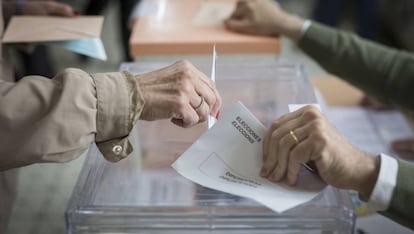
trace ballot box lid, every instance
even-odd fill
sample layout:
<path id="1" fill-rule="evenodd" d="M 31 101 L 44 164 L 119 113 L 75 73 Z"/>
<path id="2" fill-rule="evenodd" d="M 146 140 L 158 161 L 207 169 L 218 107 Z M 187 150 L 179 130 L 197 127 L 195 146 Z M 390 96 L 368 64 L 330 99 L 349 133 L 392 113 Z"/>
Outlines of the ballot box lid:
<path id="1" fill-rule="evenodd" d="M 181 176 L 171 168 L 171 164 L 207 129 L 207 124 L 201 124 L 191 128 L 179 128 L 167 120 L 153 122 L 139 121 L 129 137 L 134 149 L 130 156 L 116 163 L 106 161 L 95 145 L 91 145 L 65 214 L 68 233 L 247 233 L 319 233 L 323 232 L 336 233 L 350 233 L 354 230 L 355 214 L 348 193 L 328 186 L 324 191 L 311 201 L 281 213 L 276 213 L 253 200 L 213 190 L 196 184 Z M 256 61 L 247 63 L 235 62 L 221 62 L 216 65 L 216 84 L 223 100 L 222 112 L 238 101 L 242 101 L 265 126 L 269 126 L 273 120 L 288 112 L 287 104 L 297 104 L 312 103 L 316 101 L 313 89 L 301 64 L 275 61 L 269 62 Z M 167 66 L 165 62 L 140 62 L 122 64 L 121 69 L 136 74 L 144 73 Z M 207 62 L 195 62 L 195 66 L 205 73 L 210 74 L 211 64 Z"/>

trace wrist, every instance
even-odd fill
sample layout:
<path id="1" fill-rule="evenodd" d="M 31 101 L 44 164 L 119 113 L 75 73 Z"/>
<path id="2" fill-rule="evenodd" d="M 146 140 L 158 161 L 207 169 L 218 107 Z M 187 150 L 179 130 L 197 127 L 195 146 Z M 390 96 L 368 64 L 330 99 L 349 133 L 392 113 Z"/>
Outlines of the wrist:
<path id="1" fill-rule="evenodd" d="M 362 160 L 360 164 L 359 164 L 361 168 L 360 169 L 361 174 L 360 174 L 359 178 L 355 178 L 356 182 L 356 188 L 355 190 L 359 192 L 359 197 L 364 201 L 368 201 L 374 188 L 379 174 L 381 161 L 379 156 L 374 157 L 367 155 L 365 155 L 365 160 Z"/>
<path id="2" fill-rule="evenodd" d="M 289 38 L 294 41 L 298 41 L 300 39 L 302 32 L 302 28 L 305 22 L 305 20 L 297 16 L 293 15 L 286 15 L 284 22 L 282 22 L 281 31 L 281 33 Z"/>

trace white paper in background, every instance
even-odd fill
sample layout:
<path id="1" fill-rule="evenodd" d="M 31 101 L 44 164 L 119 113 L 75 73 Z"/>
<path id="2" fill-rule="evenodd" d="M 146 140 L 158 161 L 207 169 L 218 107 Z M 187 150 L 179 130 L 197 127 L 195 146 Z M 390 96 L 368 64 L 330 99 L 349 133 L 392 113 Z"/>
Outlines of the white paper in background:
<path id="1" fill-rule="evenodd" d="M 288 106 L 289 112 L 293 112 L 302 108 L 306 106 L 311 105 L 315 107 L 321 111 L 321 108 L 319 104 L 312 103 L 310 104 L 289 104 Z"/>
<path id="2" fill-rule="evenodd" d="M 222 2 L 208 1 L 204 1 L 192 21 L 192 25 L 196 26 L 205 27 L 218 26 L 223 25 L 223 21 L 230 16 L 233 11 L 235 7 L 235 4 L 231 2 Z"/>
<path id="3" fill-rule="evenodd" d="M 325 188 L 326 184 L 323 183 L 318 176 L 304 169 L 301 172 L 297 186 L 293 187 L 280 183 L 274 183 L 259 176 L 262 165 L 262 142 L 266 132 L 265 128 L 244 105 L 239 102 L 229 110 L 225 112 L 215 125 L 201 136 L 181 157 L 176 160 L 172 166 L 176 171 L 185 177 L 203 186 L 240 196 L 250 198 L 261 203 L 271 209 L 277 212 L 282 212 L 312 199 Z"/>
<path id="4" fill-rule="evenodd" d="M 85 55 L 91 57 L 106 61 L 107 59 L 107 55 L 105 51 L 105 49 L 100 38 L 85 38 L 87 39 L 82 39 L 65 41 L 47 42 L 42 44 L 50 45 L 54 45 L 62 47 L 70 51 Z"/>
<path id="5" fill-rule="evenodd" d="M 163 14 L 164 14 L 167 2 L 166 1 L 168 0 L 159 0 L 155 1 L 142 1 L 138 4 L 136 4 L 129 18 L 146 17 L 153 17 L 162 18 Z"/>
<path id="6" fill-rule="evenodd" d="M 375 125 L 378 133 L 385 142 L 389 145 L 393 141 L 399 139 L 405 139 L 414 138 L 414 134 L 413 133 L 412 128 L 405 118 L 403 114 L 399 111 L 395 110 L 383 111 L 379 111 L 367 110 L 369 116 L 371 120 Z"/>
<path id="7" fill-rule="evenodd" d="M 396 154 L 389 147 L 391 142 L 398 139 L 413 138 L 414 136 L 410 126 L 401 113 L 397 111 L 372 111 L 362 107 L 331 107 L 326 110 L 325 113 L 328 119 L 347 140 L 353 145 L 363 151 L 373 155 L 377 155 L 380 153 L 384 153 L 391 156 Z"/>

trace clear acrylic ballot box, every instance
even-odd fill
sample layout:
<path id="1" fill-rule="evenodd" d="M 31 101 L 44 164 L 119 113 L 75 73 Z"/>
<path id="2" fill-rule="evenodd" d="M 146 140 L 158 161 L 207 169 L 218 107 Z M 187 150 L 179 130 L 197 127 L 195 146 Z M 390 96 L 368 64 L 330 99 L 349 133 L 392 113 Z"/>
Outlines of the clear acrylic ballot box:
<path id="1" fill-rule="evenodd" d="M 241 233 L 245 234 L 266 233 L 349 233 L 354 232 L 355 214 L 347 192 L 338 190 L 329 186 L 313 200 L 282 213 L 276 213 L 251 200 L 206 188 L 196 184 L 179 175 L 170 166 L 207 128 L 207 124 L 201 124 L 192 128 L 185 129 L 174 126 L 169 120 L 151 122 L 139 121 L 130 136 L 135 151 L 127 158 L 117 163 L 106 162 L 95 145 L 91 146 L 66 211 L 67 233 L 127 233 L 154 234 Z M 293 63 L 267 62 L 254 61 L 249 63 L 231 62 L 218 62 L 216 70 L 216 83 L 223 100 L 222 112 L 240 100 L 267 126 L 276 118 L 288 112 L 288 104 L 315 103 L 314 91 L 301 66 Z M 121 70 L 127 70 L 134 74 L 147 72 L 169 65 L 164 63 L 139 62 L 122 65 Z M 194 65 L 207 74 L 210 74 L 211 62 L 202 62 Z"/>

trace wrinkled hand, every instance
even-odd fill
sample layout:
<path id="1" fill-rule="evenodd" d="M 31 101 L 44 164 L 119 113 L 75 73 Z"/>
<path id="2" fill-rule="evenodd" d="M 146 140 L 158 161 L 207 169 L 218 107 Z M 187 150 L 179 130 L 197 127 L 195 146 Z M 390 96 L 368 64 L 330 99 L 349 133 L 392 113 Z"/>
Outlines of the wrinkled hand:
<path id="1" fill-rule="evenodd" d="M 227 29 L 237 32 L 251 34 L 259 35 L 276 36 L 281 34 L 295 39 L 299 38 L 301 29 L 304 21 L 298 17 L 288 14 L 279 7 L 278 4 L 271 0 L 239 0 L 235 9 L 231 16 L 224 22 Z"/>
<path id="2" fill-rule="evenodd" d="M 52 15 L 57 16 L 74 17 L 79 15 L 79 13 L 73 9 L 70 5 L 65 4 L 52 1 L 24 1 L 22 7 L 22 15 L 30 15 L 45 16 Z"/>
<path id="3" fill-rule="evenodd" d="M 189 127 L 206 120 L 210 114 L 216 117 L 221 104 L 221 99 L 214 83 L 210 79 L 197 69 L 190 63 L 186 61 L 180 61 L 170 66 L 150 73 L 137 76 L 139 86 L 145 102 L 140 118 L 144 120 L 154 120 L 171 118 L 173 123 L 183 127 Z"/>
<path id="4" fill-rule="evenodd" d="M 289 184 L 294 185 L 298 178 L 299 172 L 303 164 L 312 161 L 315 163 L 319 174 L 322 180 L 329 184 L 342 189 L 353 189 L 359 191 L 362 198 L 367 200 L 375 184 L 379 169 L 379 157 L 372 157 L 356 149 L 343 138 L 327 120 L 319 110 L 312 106 L 307 106 L 299 110 L 285 115 L 273 123 L 264 140 L 263 147 L 263 156 L 264 162 L 261 175 L 273 181 L 280 181 L 286 178 Z M 290 132 L 291 130 L 297 138 L 298 144 Z"/>

